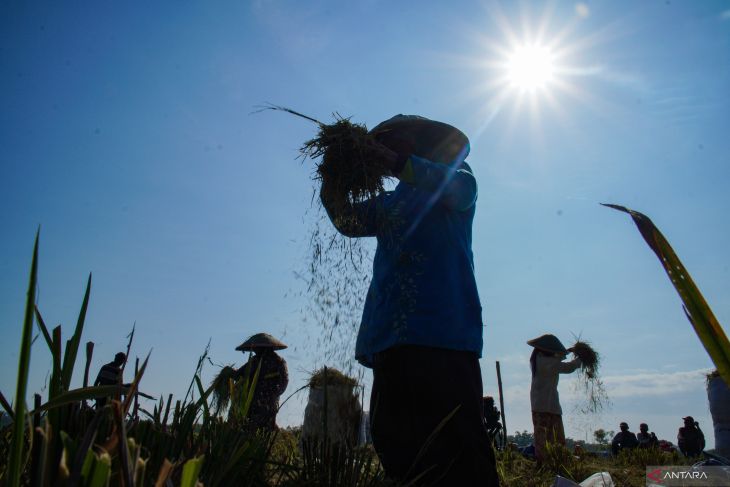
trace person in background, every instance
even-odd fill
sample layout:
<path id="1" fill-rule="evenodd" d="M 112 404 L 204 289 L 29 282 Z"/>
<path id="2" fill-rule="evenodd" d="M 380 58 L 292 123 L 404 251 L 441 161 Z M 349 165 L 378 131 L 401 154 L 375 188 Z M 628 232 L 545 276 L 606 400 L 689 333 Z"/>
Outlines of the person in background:
<path id="1" fill-rule="evenodd" d="M 546 334 L 526 342 L 534 348 L 530 358 L 530 364 L 532 376 L 530 395 L 534 433 L 535 457 L 540 464 L 544 459 L 546 443 L 565 445 L 565 436 L 558 390 L 559 374 L 573 373 L 581 364 L 580 358 L 565 362 L 565 357 L 570 350 L 565 348 L 558 338 L 551 334 Z"/>
<path id="2" fill-rule="evenodd" d="M 491 396 L 483 396 L 483 410 L 485 427 L 494 446 L 497 447 L 503 446 L 506 440 L 503 430 L 503 426 L 500 422 L 501 416 L 499 409 L 496 407 L 494 398 Z"/>
<path id="3" fill-rule="evenodd" d="M 357 338 L 355 356 L 360 363 L 374 370 L 370 404 L 371 430 L 374 447 L 388 477 L 407 484 L 417 478 L 417 485 L 458 486 L 499 486 L 493 449 L 483 421 L 482 382 L 479 360 L 483 345 L 482 310 L 475 280 L 472 247 L 472 226 L 476 209 L 477 183 L 472 169 L 465 161 L 469 148 L 468 138 L 454 126 L 415 115 L 396 115 L 371 129 L 373 148 L 381 154 L 391 173 L 399 182 L 393 191 L 385 191 L 367 201 L 340 206 L 329 195 L 347 188 L 333 188 L 323 179 L 321 199 L 330 219 L 339 232 L 348 237 L 377 237 L 372 277 Z"/>
<path id="4" fill-rule="evenodd" d="M 700 455 L 704 449 L 705 445 L 705 440 L 704 435 L 699 427 L 699 423 L 694 420 L 691 416 L 683 417 L 684 426 L 679 428 L 677 439 L 678 439 L 678 447 L 683 454 L 688 457 L 695 457 Z"/>
<path id="5" fill-rule="evenodd" d="M 648 431 L 648 425 L 645 423 L 640 423 L 640 432 L 636 434 L 637 439 L 639 448 L 656 448 L 658 445 L 658 439 L 654 433 Z"/>
<path id="6" fill-rule="evenodd" d="M 633 432 L 629 431 L 629 427 L 627 423 L 623 422 L 620 425 L 620 431 L 614 437 L 612 441 L 612 452 L 614 456 L 618 455 L 621 450 L 628 449 L 632 449 L 637 447 L 639 443 L 636 436 Z"/>
<path id="7" fill-rule="evenodd" d="M 258 369 L 259 373 L 247 417 L 247 424 L 254 430 L 261 429 L 269 431 L 277 430 L 276 417 L 279 407 L 279 399 L 288 385 L 288 372 L 286 361 L 274 351 L 288 348 L 285 344 L 268 334 L 260 333 L 252 336 L 235 349 L 242 352 L 251 351 L 255 354 L 235 373 L 235 380 L 244 379 L 253 380 Z"/>
<path id="8" fill-rule="evenodd" d="M 126 360 L 126 356 L 124 352 L 120 352 L 115 355 L 114 360 L 102 366 L 99 371 L 96 379 L 93 386 L 104 386 L 122 384 L 122 368 Z M 104 396 L 105 397 L 97 397 L 96 402 L 96 407 L 102 407 L 107 403 L 108 397 Z"/>

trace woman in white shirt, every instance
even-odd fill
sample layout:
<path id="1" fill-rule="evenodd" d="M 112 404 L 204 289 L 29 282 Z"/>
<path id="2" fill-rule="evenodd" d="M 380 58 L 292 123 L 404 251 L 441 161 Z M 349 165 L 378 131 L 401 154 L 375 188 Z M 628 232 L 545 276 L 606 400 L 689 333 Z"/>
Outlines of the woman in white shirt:
<path id="1" fill-rule="evenodd" d="M 532 377 L 530 394 L 532 414 L 534 429 L 534 442 L 536 459 L 540 462 L 544 459 L 546 443 L 565 445 L 565 437 L 558 391 L 559 374 L 573 373 L 581 364 L 579 357 L 569 361 L 564 361 L 567 354 L 572 349 L 566 349 L 557 337 L 551 334 L 546 334 L 526 342 L 535 348 L 530 358 Z"/>

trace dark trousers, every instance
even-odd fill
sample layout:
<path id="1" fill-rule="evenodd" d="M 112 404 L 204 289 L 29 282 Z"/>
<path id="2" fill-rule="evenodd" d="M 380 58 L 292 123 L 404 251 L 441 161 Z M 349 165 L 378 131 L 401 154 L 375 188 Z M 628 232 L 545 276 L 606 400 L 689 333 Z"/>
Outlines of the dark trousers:
<path id="1" fill-rule="evenodd" d="M 371 433 L 375 449 L 388 477 L 400 481 L 411 481 L 421 475 L 415 485 L 452 486 L 499 486 L 496 470 L 494 452 L 483 423 L 482 384 L 478 358 L 476 353 L 417 346 L 401 346 L 379 353 L 375 358 L 373 370 L 374 379 L 370 405 Z"/>

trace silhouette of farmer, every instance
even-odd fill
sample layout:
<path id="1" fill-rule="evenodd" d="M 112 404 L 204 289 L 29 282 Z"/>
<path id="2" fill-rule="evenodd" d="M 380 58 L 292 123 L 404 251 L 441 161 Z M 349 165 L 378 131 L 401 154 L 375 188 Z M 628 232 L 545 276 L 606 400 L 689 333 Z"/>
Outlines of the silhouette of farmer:
<path id="1" fill-rule="evenodd" d="M 558 390 L 559 374 L 573 373 L 581 364 L 581 360 L 577 358 L 568 362 L 563 361 L 570 349 L 566 349 L 557 337 L 551 334 L 546 334 L 526 342 L 534 348 L 530 358 L 530 363 L 532 375 L 530 395 L 534 434 L 535 456 L 539 463 L 544 459 L 545 447 L 546 442 L 565 445 L 565 436 Z"/>
<path id="2" fill-rule="evenodd" d="M 640 423 L 640 432 L 636 434 L 637 439 L 639 448 L 657 448 L 659 440 L 658 439 L 654 432 L 649 432 L 649 426 L 645 423 Z"/>
<path id="3" fill-rule="evenodd" d="M 120 352 L 115 355 L 114 360 L 102 366 L 99 371 L 96 379 L 93 386 L 99 386 L 116 385 L 122 383 L 122 367 L 126 359 L 126 355 Z M 107 397 L 98 397 L 96 400 L 96 407 L 103 407 L 106 403 L 108 399 Z"/>
<path id="4" fill-rule="evenodd" d="M 268 334 L 260 333 L 252 336 L 235 349 L 244 352 L 251 351 L 255 354 L 249 358 L 247 363 L 236 372 L 236 380 L 245 379 L 253 380 L 258 369 L 259 373 L 248 414 L 247 423 L 252 429 L 276 430 L 276 416 L 279 406 L 279 399 L 288 385 L 288 372 L 285 360 L 274 351 L 288 348 L 285 344 Z"/>
<path id="5" fill-rule="evenodd" d="M 625 422 L 620 422 L 620 432 L 615 435 L 612 441 L 612 452 L 614 456 L 618 455 L 621 450 L 635 448 L 640 445 L 638 439 L 634 433 L 629 430 L 629 425 Z"/>
<path id="6" fill-rule="evenodd" d="M 705 446 L 705 440 L 704 435 L 699 427 L 699 423 L 694 420 L 691 416 L 683 417 L 684 426 L 679 428 L 678 435 L 678 446 L 683 455 L 690 457 L 695 457 L 701 455 Z"/>
<path id="7" fill-rule="evenodd" d="M 482 383 L 479 361 L 483 345 L 481 307 L 475 279 L 471 242 L 478 187 L 472 169 L 465 161 L 469 148 L 468 138 L 454 126 L 413 115 L 396 115 L 373 128 L 374 148 L 379 150 L 391 173 L 400 181 L 393 191 L 386 191 L 367 201 L 347 204 L 344 208 L 336 202 L 352 200 L 333 196 L 348 189 L 334 187 L 323 179 L 320 196 L 330 219 L 339 232 L 348 237 L 375 237 L 377 241 L 372 277 L 358 334 L 355 353 L 357 361 L 373 369 L 373 385 L 370 404 L 371 432 L 375 448 L 388 477 L 407 482 L 422 473 L 417 485 L 470 486 L 498 486 L 493 450 L 483 422 Z"/>

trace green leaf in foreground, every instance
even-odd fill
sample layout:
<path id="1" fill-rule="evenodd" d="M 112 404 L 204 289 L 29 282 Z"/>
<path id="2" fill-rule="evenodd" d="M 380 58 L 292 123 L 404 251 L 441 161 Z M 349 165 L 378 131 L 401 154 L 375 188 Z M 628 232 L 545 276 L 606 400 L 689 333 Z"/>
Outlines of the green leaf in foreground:
<path id="1" fill-rule="evenodd" d="M 153 397 L 133 390 L 128 386 L 107 385 L 103 386 L 98 386 L 84 387 L 75 389 L 61 393 L 47 402 L 40 406 L 39 410 L 31 412 L 34 413 L 50 410 L 55 408 L 101 397 L 112 396 L 120 392 L 125 395 L 137 393 L 148 399 L 153 399 Z"/>
<path id="2" fill-rule="evenodd" d="M 31 266 L 30 279 L 27 295 L 22 333 L 15 402 L 13 434 L 7 473 L 7 486 L 15 487 L 20 485 L 23 462 L 23 453 L 25 441 L 24 431 L 26 406 L 25 401 L 31 351 L 31 343 L 35 303 L 35 295 L 37 279 L 37 270 L 39 235 L 40 229 L 36 235 Z"/>
<path id="3" fill-rule="evenodd" d="M 63 390 L 69 390 L 78 350 L 85 320 L 88 307 L 92 276 L 89 274 L 85 293 L 74 334 L 68 342 L 63 360 L 62 377 Z"/>
<path id="4" fill-rule="evenodd" d="M 726 384 L 730 385 L 730 343 L 725 333 L 700 291 L 683 265 L 667 240 L 649 218 L 643 214 L 619 205 L 607 204 L 603 205 L 629 214 L 638 228 L 642 236 L 648 245 L 657 256 L 683 302 L 685 313 L 702 343 Z"/>
<path id="5" fill-rule="evenodd" d="M 189 460 L 184 464 L 183 469 L 181 482 L 180 487 L 196 487 L 198 480 L 199 474 L 202 468 L 204 457 L 200 456 L 193 459 Z"/>

